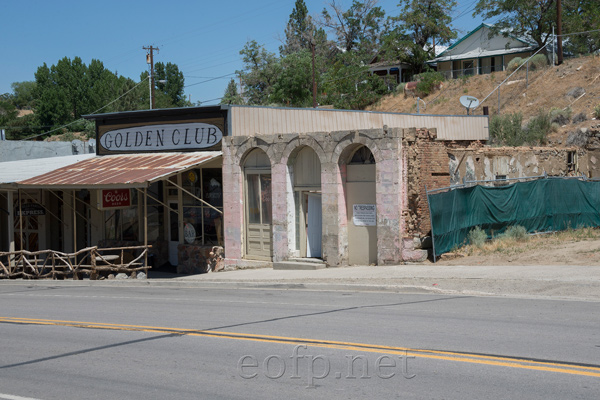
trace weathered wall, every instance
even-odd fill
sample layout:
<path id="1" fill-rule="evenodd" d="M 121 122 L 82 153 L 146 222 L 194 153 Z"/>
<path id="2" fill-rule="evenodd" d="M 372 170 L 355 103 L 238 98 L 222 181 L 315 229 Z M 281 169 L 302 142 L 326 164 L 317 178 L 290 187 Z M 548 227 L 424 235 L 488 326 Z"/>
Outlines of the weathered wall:
<path id="1" fill-rule="evenodd" d="M 281 261 L 293 256 L 294 250 L 290 245 L 295 242 L 289 237 L 289 215 L 294 213 L 293 205 L 290 201 L 290 176 L 288 167 L 299 149 L 308 146 L 318 155 L 321 165 L 322 225 L 323 259 L 330 265 L 347 265 L 347 224 L 345 190 L 345 165 L 355 149 L 362 145 L 370 149 L 376 161 L 377 234 L 378 264 L 393 264 L 401 261 L 401 233 L 404 229 L 401 214 L 402 207 L 401 180 L 401 129 L 384 129 L 303 134 L 262 135 L 258 137 L 237 136 L 224 138 L 223 154 L 224 210 L 226 265 L 239 264 L 245 260 L 244 239 L 243 166 L 245 155 L 255 148 L 260 148 L 267 154 L 271 163 L 273 211 L 272 217 L 273 261 Z"/>
<path id="2" fill-rule="evenodd" d="M 518 178 L 534 176 L 540 176 L 546 174 L 550 176 L 567 176 L 584 175 L 588 177 L 596 177 L 600 172 L 600 165 L 598 151 L 591 151 L 577 147 L 552 148 L 544 147 L 503 147 L 495 148 L 486 146 L 478 148 L 448 148 L 449 168 L 452 184 L 462 184 L 464 179 L 468 181 L 495 180 L 502 176 L 509 178 Z"/>
<path id="3" fill-rule="evenodd" d="M 485 146 L 479 142 L 454 142 L 437 140 L 434 130 L 405 130 L 403 142 L 404 151 L 403 155 L 406 168 L 407 193 L 406 198 L 407 207 L 404 211 L 406 226 L 405 238 L 422 237 L 429 234 L 431 229 L 426 194 L 426 190 L 438 189 L 462 184 L 466 181 L 492 181 L 479 183 L 487 185 L 503 185 L 508 183 L 501 178 L 507 179 L 542 176 L 585 176 L 589 178 L 600 178 L 600 149 L 590 146 L 588 148 L 576 147 L 551 148 L 547 147 L 493 147 Z"/>
<path id="4" fill-rule="evenodd" d="M 0 141 L 0 162 L 11 161 L 15 161 L 27 159 L 45 158 L 63 156 L 92 153 L 95 153 L 95 147 L 91 147 L 88 142 L 80 142 L 75 146 L 70 142 L 54 142 L 32 141 L 17 141 L 7 140 L 5 141 Z"/>

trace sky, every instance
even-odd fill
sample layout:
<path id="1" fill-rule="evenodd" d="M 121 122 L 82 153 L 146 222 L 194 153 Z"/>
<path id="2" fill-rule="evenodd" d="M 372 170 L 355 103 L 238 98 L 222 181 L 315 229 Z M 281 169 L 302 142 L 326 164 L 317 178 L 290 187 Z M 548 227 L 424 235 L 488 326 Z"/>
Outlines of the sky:
<path id="1" fill-rule="evenodd" d="M 0 93 L 12 93 L 11 83 L 35 80 L 36 69 L 46 63 L 49 67 L 65 57 L 72 59 L 78 56 L 88 65 L 93 58 L 102 61 L 106 69 L 139 82 L 140 73 L 148 70 L 145 47 L 152 46 L 159 49 L 154 55 L 154 62 L 175 63 L 184 74 L 186 97 L 194 103 L 201 101 L 203 105 L 217 105 L 229 81 L 243 65 L 239 52 L 249 40 L 255 40 L 268 50 L 277 54 L 283 38 L 285 27 L 296 0 L 242 0 L 200 1 L 112 0 L 97 1 L 77 0 L 30 0 L 24 3 L 13 0 L 0 0 L 0 8 L 3 17 L 0 23 Z M 472 18 L 472 10 L 477 0 L 459 1 L 452 25 L 459 30 L 459 37 L 478 26 L 483 20 Z M 317 18 L 329 1 L 323 0 L 305 0 L 309 13 Z M 386 15 L 398 15 L 398 0 L 379 0 L 378 4 L 386 11 Z M 352 0 L 336 0 L 346 8 L 350 6 Z"/>

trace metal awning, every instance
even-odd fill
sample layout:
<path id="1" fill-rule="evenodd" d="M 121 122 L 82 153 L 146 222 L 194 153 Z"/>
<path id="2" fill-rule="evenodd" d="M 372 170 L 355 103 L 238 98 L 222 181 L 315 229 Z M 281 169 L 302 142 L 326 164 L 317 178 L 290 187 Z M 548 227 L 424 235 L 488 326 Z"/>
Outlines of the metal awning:
<path id="1" fill-rule="evenodd" d="M 14 188 L 16 182 L 22 181 L 28 179 L 65 167 L 96 156 L 93 154 L 81 154 L 79 155 L 61 156 L 55 157 L 31 159 L 4 162 L 0 163 L 0 188 Z"/>
<path id="2" fill-rule="evenodd" d="M 143 188 L 156 181 L 166 179 L 180 172 L 194 168 L 222 156 L 222 151 L 206 151 L 204 152 L 185 152 L 126 154 L 99 156 L 83 161 L 37 176 L 17 182 L 17 187 L 23 189 L 82 189 L 126 187 L 131 188 Z"/>

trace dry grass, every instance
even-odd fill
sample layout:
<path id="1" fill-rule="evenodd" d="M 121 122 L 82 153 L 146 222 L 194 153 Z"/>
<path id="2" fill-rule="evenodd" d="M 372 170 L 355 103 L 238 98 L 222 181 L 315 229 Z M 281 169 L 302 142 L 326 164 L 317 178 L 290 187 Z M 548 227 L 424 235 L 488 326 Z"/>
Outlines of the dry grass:
<path id="1" fill-rule="evenodd" d="M 585 127 L 593 123 L 590 119 L 595 117 L 596 107 L 600 107 L 600 56 L 590 56 L 566 60 L 561 66 L 544 68 L 538 71 L 530 71 L 527 84 L 525 71 L 520 71 L 511 77 L 509 83 L 503 85 L 500 91 L 500 114 L 522 113 L 524 122 L 537 115 L 540 110 L 564 109 L 570 107 L 573 115 L 584 112 L 588 120 L 575 126 Z M 474 76 L 464 79 L 455 79 L 444 82 L 441 89 L 424 98 L 428 108 L 421 113 L 447 115 L 464 115 L 467 111 L 458 103 L 461 96 L 468 94 L 482 100 L 491 93 L 498 84 L 505 80 L 508 75 L 506 72 L 496 72 L 491 74 Z M 368 110 L 407 113 L 416 113 L 416 98 L 405 98 L 403 94 L 390 94 Z M 549 140 L 555 144 L 563 143 L 566 132 L 574 130 L 575 125 L 571 124 L 559 127 Z M 488 106 L 491 115 L 498 113 L 498 94 L 493 93 L 482 106 Z M 574 87 L 583 87 L 587 93 L 578 100 L 566 95 Z M 481 105 L 474 113 L 481 114 L 482 109 Z"/>
<path id="2" fill-rule="evenodd" d="M 572 229 L 564 231 L 545 234 L 530 235 L 525 238 L 518 238 L 502 236 L 493 239 L 479 246 L 473 245 L 467 245 L 454 251 L 455 256 L 481 256 L 499 254 L 499 255 L 512 256 L 525 253 L 539 251 L 546 249 L 555 248 L 563 244 L 591 240 L 600 240 L 600 228 L 581 228 L 579 229 Z M 590 251 L 596 253 L 600 250 L 596 249 Z"/>

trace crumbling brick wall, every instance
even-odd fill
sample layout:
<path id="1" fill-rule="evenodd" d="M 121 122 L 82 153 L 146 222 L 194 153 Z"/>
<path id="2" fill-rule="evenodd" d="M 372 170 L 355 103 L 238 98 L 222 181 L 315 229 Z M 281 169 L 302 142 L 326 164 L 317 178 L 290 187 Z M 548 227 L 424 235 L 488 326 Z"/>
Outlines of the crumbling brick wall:
<path id="1" fill-rule="evenodd" d="M 435 129 L 412 129 L 404 130 L 403 145 L 403 155 L 406 167 L 407 202 L 403 215 L 405 222 L 407 236 L 426 236 L 431 229 L 427 199 L 426 190 L 450 186 L 450 176 L 448 160 L 448 154 L 446 146 L 443 141 L 436 141 L 437 133 Z"/>

